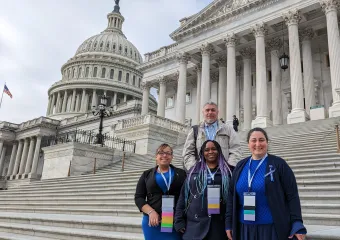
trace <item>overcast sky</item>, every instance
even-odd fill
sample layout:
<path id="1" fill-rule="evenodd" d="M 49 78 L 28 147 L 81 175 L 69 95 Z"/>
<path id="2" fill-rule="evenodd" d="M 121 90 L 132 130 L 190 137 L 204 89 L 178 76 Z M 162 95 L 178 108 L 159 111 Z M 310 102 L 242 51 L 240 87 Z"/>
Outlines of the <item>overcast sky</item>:
<path id="1" fill-rule="evenodd" d="M 46 115 L 47 91 L 50 86 L 61 78 L 60 70 L 62 65 L 75 54 L 76 50 L 84 40 L 103 31 L 107 25 L 106 15 L 113 10 L 115 0 L 0 0 L 0 92 L 1 94 L 5 81 L 13 96 L 12 100 L 4 93 L 2 105 L 0 109 L 0 121 L 7 121 L 18 123 Z M 121 0 L 121 12 L 125 19 L 123 30 L 128 39 L 138 48 L 141 54 L 156 50 L 161 47 L 172 43 L 169 34 L 179 27 L 179 20 L 184 17 L 189 16 L 199 11 L 213 0 Z"/>

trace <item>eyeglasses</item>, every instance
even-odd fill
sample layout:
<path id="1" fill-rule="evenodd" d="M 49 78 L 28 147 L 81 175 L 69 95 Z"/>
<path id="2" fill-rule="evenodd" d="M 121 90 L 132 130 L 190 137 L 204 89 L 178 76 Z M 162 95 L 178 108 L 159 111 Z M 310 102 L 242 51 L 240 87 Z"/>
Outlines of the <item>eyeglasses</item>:
<path id="1" fill-rule="evenodd" d="M 171 156 L 172 154 L 172 152 L 159 152 L 156 154 L 161 155 Z"/>

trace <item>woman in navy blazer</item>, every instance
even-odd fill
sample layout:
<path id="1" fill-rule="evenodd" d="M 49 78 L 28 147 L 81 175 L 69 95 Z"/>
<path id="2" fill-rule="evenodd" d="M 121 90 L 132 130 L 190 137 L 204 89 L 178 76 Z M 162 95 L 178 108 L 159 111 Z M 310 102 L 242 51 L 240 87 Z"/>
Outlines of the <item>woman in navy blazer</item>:
<path id="1" fill-rule="evenodd" d="M 299 196 L 295 176 L 288 164 L 281 158 L 267 153 L 268 147 L 268 139 L 267 134 L 262 128 L 255 128 L 249 131 L 247 139 L 248 145 L 252 155 L 239 162 L 233 172 L 233 175 L 229 189 L 229 193 L 226 216 L 226 230 L 229 240 L 281 240 L 294 239 L 303 240 L 307 231 L 303 225 Z M 253 202 L 249 200 L 250 193 L 255 193 L 255 206 L 253 206 Z"/>
<path id="2" fill-rule="evenodd" d="M 200 159 L 190 171 L 186 181 L 182 188 L 180 196 L 176 207 L 175 220 L 175 226 L 176 231 L 183 233 L 183 240 L 226 240 L 225 225 L 225 220 L 226 202 L 228 195 L 229 184 L 231 176 L 231 172 L 224 158 L 220 145 L 215 141 L 208 140 L 203 143 L 200 153 Z M 214 199 L 209 202 L 210 209 L 208 211 L 208 190 L 206 189 L 214 187 L 219 196 L 213 196 Z M 211 200 L 211 194 L 209 198 Z"/>

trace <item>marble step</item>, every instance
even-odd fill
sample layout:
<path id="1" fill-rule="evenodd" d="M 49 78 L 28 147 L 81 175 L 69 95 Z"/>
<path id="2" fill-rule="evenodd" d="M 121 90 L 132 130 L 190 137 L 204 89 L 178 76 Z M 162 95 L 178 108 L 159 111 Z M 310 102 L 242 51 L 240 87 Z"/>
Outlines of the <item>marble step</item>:
<path id="1" fill-rule="evenodd" d="M 303 215 L 303 220 L 305 224 L 312 225 L 317 225 L 317 224 L 329 226 L 340 226 L 340 215 L 334 214 L 322 214 L 310 213 L 306 213 L 304 214 Z"/>
<path id="2" fill-rule="evenodd" d="M 309 194 L 311 193 L 317 195 L 322 195 L 320 196 L 326 195 L 333 194 L 339 194 L 340 196 L 340 184 L 337 186 L 327 186 L 329 185 L 323 186 L 298 186 L 299 192 L 300 194 L 304 193 Z"/>
<path id="3" fill-rule="evenodd" d="M 302 213 L 305 214 L 305 213 L 310 214 L 316 213 L 317 214 L 335 214 L 340 215 L 340 202 L 336 203 L 302 203 Z"/>
<path id="4" fill-rule="evenodd" d="M 322 203 L 327 204 L 340 203 L 340 195 L 336 194 L 322 195 L 317 195 L 314 193 L 302 193 L 304 194 L 300 194 L 300 198 L 301 204 L 303 204 L 307 203 L 312 204 L 316 203 L 318 204 Z"/>
<path id="5" fill-rule="evenodd" d="M 0 232 L 0 240 L 57 240 L 54 238 L 38 237 L 25 235 L 13 233 Z"/>
<path id="6" fill-rule="evenodd" d="M 340 240 L 340 227 L 338 226 L 329 226 L 321 225 L 317 224 L 319 225 L 306 225 L 307 230 L 308 232 L 307 236 L 307 240 Z"/>
<path id="7" fill-rule="evenodd" d="M 310 180 L 316 179 L 321 180 L 323 179 L 328 180 L 339 179 L 340 181 L 340 172 L 335 172 L 337 173 L 328 174 L 330 173 L 325 173 L 307 174 L 295 174 L 296 179 L 298 180 L 302 180 L 306 181 L 312 179 Z"/>
<path id="8" fill-rule="evenodd" d="M 328 166 L 317 168 L 312 169 L 306 168 L 297 169 L 293 169 L 295 175 L 296 174 L 311 174 L 324 173 L 328 173 L 330 174 L 335 173 L 340 171 L 340 162 L 337 164 L 335 163 L 330 166 Z"/>
<path id="9" fill-rule="evenodd" d="M 60 214 L 68 214 L 83 215 L 104 216 L 110 216 L 131 217 L 136 217 L 141 216 L 141 214 L 137 208 L 133 209 L 91 209 L 87 208 L 85 209 L 61 208 L 41 208 L 43 207 L 35 208 L 14 208 L 6 206 L 0 206 L 0 211 L 3 212 L 8 212 L 29 213 L 42 213 L 47 214 L 45 213 Z"/>
<path id="10" fill-rule="evenodd" d="M 340 163 L 338 157 L 335 158 L 321 159 L 316 159 L 311 162 L 303 163 L 296 164 L 298 163 L 293 164 L 289 164 L 289 165 L 293 170 L 293 171 L 297 169 L 317 169 L 321 167 L 339 166 L 337 165 Z"/>
<path id="11" fill-rule="evenodd" d="M 135 233 L 117 232 L 109 232 L 96 230 L 78 229 L 74 228 L 56 227 L 27 224 L 11 223 L 0 222 L 0 231 L 10 233 L 17 233 L 25 235 L 33 235 L 38 237 L 55 238 L 61 240 L 94 240 L 98 239 L 103 240 L 143 240 L 143 235 L 139 233 Z"/>
<path id="12" fill-rule="evenodd" d="M 23 224 L 41 225 L 45 226 L 60 227 L 70 227 L 78 229 L 87 229 L 105 231 L 125 232 L 130 233 L 142 233 L 141 225 L 142 217 L 123 217 L 101 216 L 81 215 L 59 214 L 48 214 L 28 213 L 6 212 L 2 212 L 0 215 L 0 222 L 7 222 Z"/>

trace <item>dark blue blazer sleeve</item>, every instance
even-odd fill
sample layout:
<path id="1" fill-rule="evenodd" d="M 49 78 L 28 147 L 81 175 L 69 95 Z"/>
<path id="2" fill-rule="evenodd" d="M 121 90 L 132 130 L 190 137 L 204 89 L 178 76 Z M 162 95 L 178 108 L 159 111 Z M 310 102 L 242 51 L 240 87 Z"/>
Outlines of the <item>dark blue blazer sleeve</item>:
<path id="1" fill-rule="evenodd" d="M 177 232 L 182 229 L 185 229 L 186 227 L 185 207 L 185 181 L 181 189 L 181 191 L 176 207 L 174 223 L 174 227 Z"/>

